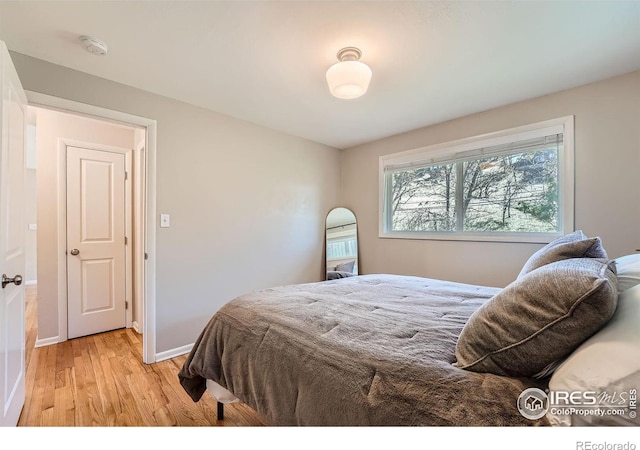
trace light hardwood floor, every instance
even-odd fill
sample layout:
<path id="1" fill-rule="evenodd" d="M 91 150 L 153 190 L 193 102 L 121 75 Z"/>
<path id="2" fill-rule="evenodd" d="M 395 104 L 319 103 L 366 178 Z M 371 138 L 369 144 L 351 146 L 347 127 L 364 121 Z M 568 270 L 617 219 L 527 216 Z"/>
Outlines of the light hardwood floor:
<path id="1" fill-rule="evenodd" d="M 142 336 L 131 329 L 123 329 L 75 339 L 47 347 L 34 348 L 37 335 L 37 291 L 35 286 L 26 286 L 26 400 L 18 426 L 56 426 L 60 427 L 81 426 L 263 426 L 267 424 L 261 416 L 245 405 L 237 403 L 225 406 L 225 417 L 223 421 L 216 420 L 216 402 L 207 392 L 198 403 L 193 402 L 179 384 L 177 374 L 186 359 L 186 355 L 150 365 L 142 364 Z"/>

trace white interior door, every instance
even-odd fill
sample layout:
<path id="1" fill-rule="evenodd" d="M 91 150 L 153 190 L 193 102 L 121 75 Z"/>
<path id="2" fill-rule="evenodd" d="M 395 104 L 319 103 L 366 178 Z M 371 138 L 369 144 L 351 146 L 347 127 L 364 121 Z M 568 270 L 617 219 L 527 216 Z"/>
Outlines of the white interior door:
<path id="1" fill-rule="evenodd" d="M 68 339 L 126 327 L 126 308 L 125 195 L 125 155 L 117 153 L 67 146 L 67 263 L 68 285 Z"/>
<path id="2" fill-rule="evenodd" d="M 0 426 L 16 426 L 25 400 L 25 329 L 24 325 L 25 295 L 22 279 L 25 268 L 24 178 L 25 167 L 24 160 L 26 97 L 4 42 L 0 41 L 0 73 L 2 93 L 0 106 L 1 124 L 0 193 L 0 273 L 3 279 L 0 297 Z"/>

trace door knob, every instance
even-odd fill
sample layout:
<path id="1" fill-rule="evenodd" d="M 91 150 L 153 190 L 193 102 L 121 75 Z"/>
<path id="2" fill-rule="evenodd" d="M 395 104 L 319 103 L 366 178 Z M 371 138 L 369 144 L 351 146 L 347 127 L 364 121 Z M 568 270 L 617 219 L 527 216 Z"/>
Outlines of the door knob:
<path id="1" fill-rule="evenodd" d="M 75 256 L 79 254 L 79 250 L 77 249 L 73 249 L 70 251 L 71 255 L 74 255 Z"/>
<path id="2" fill-rule="evenodd" d="M 3 289 L 5 288 L 7 284 L 13 283 L 18 286 L 22 284 L 23 279 L 21 275 L 17 275 L 13 278 L 8 278 L 6 274 L 2 274 L 2 280 L 1 284 Z"/>

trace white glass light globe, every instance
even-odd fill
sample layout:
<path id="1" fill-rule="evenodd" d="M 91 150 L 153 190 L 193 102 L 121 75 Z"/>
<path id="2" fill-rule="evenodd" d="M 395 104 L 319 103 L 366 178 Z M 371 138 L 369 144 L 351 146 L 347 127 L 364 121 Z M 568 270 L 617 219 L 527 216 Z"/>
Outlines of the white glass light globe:
<path id="1" fill-rule="evenodd" d="M 367 91 L 372 75 L 371 69 L 364 63 L 357 61 L 342 61 L 335 64 L 328 69 L 326 73 L 326 78 L 330 91 L 335 97 L 343 99 L 353 99 L 361 96 Z"/>

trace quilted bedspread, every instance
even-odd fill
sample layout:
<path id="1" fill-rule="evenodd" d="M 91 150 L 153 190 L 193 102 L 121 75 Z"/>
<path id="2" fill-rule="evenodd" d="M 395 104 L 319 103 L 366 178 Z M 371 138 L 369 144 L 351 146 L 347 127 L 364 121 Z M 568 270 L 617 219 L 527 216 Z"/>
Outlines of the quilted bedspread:
<path id="1" fill-rule="evenodd" d="M 181 385 L 195 402 L 205 393 L 207 378 L 224 387 L 275 425 L 342 426 L 463 426 L 548 425 L 546 419 L 534 421 L 522 417 L 516 408 L 518 395 L 528 387 L 546 387 L 537 380 L 471 372 L 454 367 L 456 340 L 470 315 L 501 289 L 424 278 L 393 275 L 364 275 L 323 282 L 285 286 L 252 292 L 234 299 L 220 309 L 202 331 L 179 374 Z"/>

